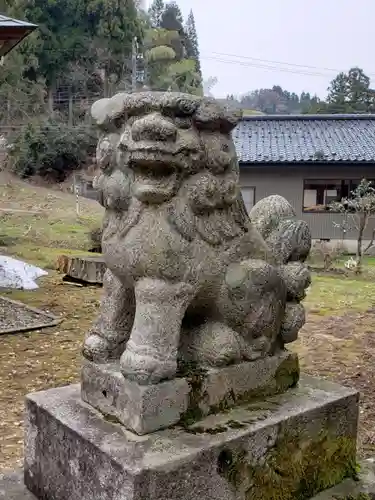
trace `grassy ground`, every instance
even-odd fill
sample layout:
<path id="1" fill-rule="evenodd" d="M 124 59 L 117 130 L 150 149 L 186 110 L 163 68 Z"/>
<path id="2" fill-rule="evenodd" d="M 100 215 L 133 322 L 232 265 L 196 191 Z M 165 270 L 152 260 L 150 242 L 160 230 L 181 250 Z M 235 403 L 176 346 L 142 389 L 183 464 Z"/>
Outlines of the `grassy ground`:
<path id="1" fill-rule="evenodd" d="M 29 333 L 0 336 L 1 347 L 0 352 L 0 470 L 18 465 L 22 459 L 23 425 L 23 400 L 26 393 L 77 382 L 79 378 L 80 349 L 84 335 L 97 311 L 100 295 L 100 288 L 80 288 L 63 283 L 60 276 L 51 270 L 49 275 L 41 280 L 39 289 L 31 292 L 13 291 L 8 296 L 64 317 L 64 321 L 58 327 Z M 359 389 L 362 393 L 360 439 L 360 452 L 363 457 L 375 454 L 375 397 L 373 391 L 373 382 L 375 378 L 375 280 L 350 279 L 346 277 L 315 276 L 306 301 L 308 321 L 292 349 L 299 353 L 303 370 L 315 375 L 328 378 Z M 3 250 L 39 265 L 52 265 L 57 255 L 76 248 L 84 252 L 88 245 L 86 224 L 96 224 L 101 215 L 101 210 L 95 202 L 85 201 L 82 210 L 83 218 L 77 218 L 75 211 L 75 201 L 73 196 L 12 182 L 6 185 L 0 198 L 0 208 L 13 204 L 13 209 L 45 210 L 44 218 L 31 214 L 24 216 L 14 213 L 6 217 L 5 222 L 0 212 L 0 233 L 14 237 L 16 241 Z"/>
<path id="2" fill-rule="evenodd" d="M 0 252 L 9 254 L 31 261 L 39 266 L 53 268 L 59 255 L 80 251 L 85 252 L 90 248 L 89 231 L 100 224 L 103 209 L 94 201 L 81 198 L 79 202 L 79 216 L 76 212 L 76 200 L 74 195 L 30 185 L 0 173 Z"/>
<path id="3" fill-rule="evenodd" d="M 341 269 L 345 269 L 345 265 L 347 261 L 351 258 L 355 259 L 355 255 L 351 256 L 344 255 L 339 257 L 333 262 L 332 267 L 332 268 Z M 373 256 L 364 256 L 362 261 L 365 268 L 370 269 L 370 273 L 372 270 L 372 274 L 374 274 L 374 272 L 372 268 L 375 268 L 375 257 Z M 313 266 L 317 268 L 323 268 L 323 262 L 319 260 L 311 260 L 310 263 Z"/>

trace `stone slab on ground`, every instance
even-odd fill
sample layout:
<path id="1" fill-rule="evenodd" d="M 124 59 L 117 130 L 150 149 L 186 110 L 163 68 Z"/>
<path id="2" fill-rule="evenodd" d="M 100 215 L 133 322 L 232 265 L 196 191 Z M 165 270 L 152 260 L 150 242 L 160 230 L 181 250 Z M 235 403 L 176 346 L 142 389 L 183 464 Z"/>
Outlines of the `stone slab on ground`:
<path id="1" fill-rule="evenodd" d="M 33 330 L 38 330 L 44 328 L 56 326 L 62 322 L 62 319 L 36 308 L 27 305 L 21 302 L 10 299 L 8 297 L 0 296 L 0 335 Z"/>
<path id="2" fill-rule="evenodd" d="M 283 394 L 268 398 L 260 405 L 245 406 L 207 417 L 209 424 L 202 420 L 200 429 L 176 427 L 142 436 L 126 431 L 124 427 L 106 420 L 101 414 L 80 399 L 81 387 L 77 385 L 45 391 L 27 396 L 26 404 L 25 477 L 27 485 L 36 496 L 45 500 L 91 500 L 96 497 L 105 500 L 237 500 L 246 496 L 255 500 L 274 498 L 274 492 L 284 490 L 286 498 L 292 498 L 297 491 L 299 500 L 304 500 L 354 474 L 356 470 L 356 442 L 358 419 L 358 393 L 331 383 L 304 376 L 297 387 Z"/>
<path id="3" fill-rule="evenodd" d="M 106 266 L 104 259 L 101 255 L 61 255 L 58 259 L 56 269 L 60 272 L 65 274 L 72 279 L 81 281 L 85 283 L 94 284 L 103 284 L 103 277 L 106 270 Z"/>
<path id="4" fill-rule="evenodd" d="M 366 461 L 361 464 L 361 470 L 358 481 L 346 480 L 341 483 L 337 486 L 315 496 L 312 500 L 346 500 L 351 497 L 355 500 L 361 500 L 357 498 L 360 494 L 369 496 L 363 500 L 374 500 L 375 498 L 375 467 L 372 461 Z M 0 500 L 37 500 L 37 498 L 28 490 L 24 484 L 24 473 L 22 469 L 15 472 L 0 474 Z M 202 496 L 200 500 L 206 500 Z M 153 500 L 151 497 L 146 500 Z M 185 500 L 183 497 L 179 500 Z"/>
<path id="5" fill-rule="evenodd" d="M 114 417 L 128 429 L 140 435 L 169 427 L 181 420 L 190 423 L 218 410 L 228 409 L 244 399 L 249 400 L 261 394 L 273 394 L 282 392 L 297 383 L 299 376 L 298 356 L 288 351 L 284 351 L 276 356 L 263 358 L 256 361 L 242 363 L 221 368 L 214 368 L 198 372 L 193 372 L 184 378 L 179 378 L 154 385 L 142 386 L 124 378 L 117 363 L 102 365 L 85 361 L 83 365 L 81 377 L 82 391 L 82 399 L 104 414 Z"/>

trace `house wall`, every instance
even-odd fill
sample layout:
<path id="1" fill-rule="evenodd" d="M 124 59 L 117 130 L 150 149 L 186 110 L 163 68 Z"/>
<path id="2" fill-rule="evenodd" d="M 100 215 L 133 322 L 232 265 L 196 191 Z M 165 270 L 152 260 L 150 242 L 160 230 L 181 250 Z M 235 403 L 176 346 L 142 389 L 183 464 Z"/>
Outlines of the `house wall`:
<path id="1" fill-rule="evenodd" d="M 342 231 L 333 224 L 342 223 L 345 217 L 341 214 L 331 213 L 303 213 L 303 192 L 304 180 L 310 179 L 314 180 L 335 179 L 359 179 L 364 178 L 375 179 L 375 165 L 371 167 L 356 165 L 341 166 L 321 165 L 309 165 L 298 167 L 290 165 L 274 165 L 257 167 L 242 165 L 240 169 L 240 182 L 242 186 L 255 187 L 255 202 L 272 194 L 278 194 L 286 198 L 295 208 L 297 216 L 309 224 L 314 240 L 327 239 L 338 241 L 343 241 Z M 375 227 L 375 218 L 371 218 L 365 233 L 365 240 L 369 239 Z M 344 240 L 356 240 L 356 232 L 353 228 L 344 235 Z M 353 243 L 348 243 L 348 249 L 353 249 Z"/>

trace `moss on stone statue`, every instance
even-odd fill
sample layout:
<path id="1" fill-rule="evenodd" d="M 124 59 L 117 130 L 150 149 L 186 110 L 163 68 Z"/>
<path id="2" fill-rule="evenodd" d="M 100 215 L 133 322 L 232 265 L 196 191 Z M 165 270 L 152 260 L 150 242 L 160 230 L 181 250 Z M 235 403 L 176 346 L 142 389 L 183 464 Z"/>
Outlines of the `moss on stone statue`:
<path id="1" fill-rule="evenodd" d="M 331 500 L 374 500 L 375 496 L 374 494 L 370 495 L 366 493 L 360 493 L 357 495 L 351 495 L 343 497 L 344 496 L 336 496 Z"/>
<path id="2" fill-rule="evenodd" d="M 245 500 L 308 500 L 318 493 L 336 485 L 346 478 L 357 478 L 356 449 L 356 442 L 352 437 L 338 436 L 330 436 L 329 432 L 322 432 L 315 439 L 296 434 L 287 434 L 278 438 L 275 446 L 265 451 L 264 459 L 254 463 L 244 450 L 223 450 L 219 457 L 218 470 L 236 490 L 241 492 Z"/>
<path id="3" fill-rule="evenodd" d="M 207 400 L 207 395 L 204 389 L 204 383 L 207 371 L 198 367 L 193 363 L 181 365 L 179 371 L 179 375 L 186 378 L 190 386 L 189 403 L 188 409 L 181 417 L 180 424 L 186 427 L 192 425 L 208 415 L 223 413 L 234 407 L 263 400 L 264 398 L 283 393 L 296 386 L 299 380 L 300 372 L 298 356 L 292 354 L 285 359 L 279 365 L 272 380 L 268 380 L 266 385 L 251 389 L 241 394 L 236 394 L 233 388 L 227 392 L 217 404 L 209 406 L 204 402 Z"/>
<path id="4" fill-rule="evenodd" d="M 279 366 L 275 374 L 275 389 L 277 394 L 284 392 L 288 389 L 295 387 L 298 383 L 300 376 L 300 370 L 299 361 L 297 356 L 290 356 L 283 361 Z"/>
<path id="5" fill-rule="evenodd" d="M 181 415 L 180 424 L 185 427 L 187 427 L 202 419 L 204 415 L 200 405 L 204 397 L 203 384 L 207 371 L 198 367 L 195 363 L 191 362 L 189 363 L 180 364 L 178 375 L 185 378 L 188 382 L 190 388 L 188 409 Z"/>

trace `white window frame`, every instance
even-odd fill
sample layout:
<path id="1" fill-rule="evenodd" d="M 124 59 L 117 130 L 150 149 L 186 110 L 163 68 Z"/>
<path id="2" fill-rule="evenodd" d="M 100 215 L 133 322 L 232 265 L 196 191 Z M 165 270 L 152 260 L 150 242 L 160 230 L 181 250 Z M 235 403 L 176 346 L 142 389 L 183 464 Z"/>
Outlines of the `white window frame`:
<path id="1" fill-rule="evenodd" d="M 247 212 L 250 213 L 250 211 L 256 203 L 255 199 L 256 193 L 256 187 L 254 186 L 246 185 L 242 185 L 241 187 L 241 191 L 243 199 Z M 244 193 L 245 190 L 248 190 L 248 194 L 252 192 L 252 201 L 249 202 Z"/>

